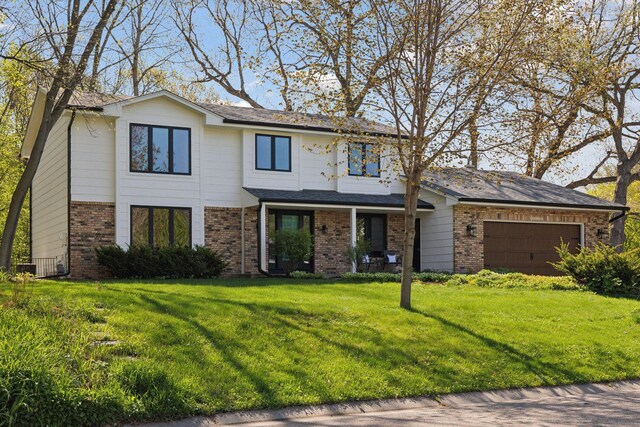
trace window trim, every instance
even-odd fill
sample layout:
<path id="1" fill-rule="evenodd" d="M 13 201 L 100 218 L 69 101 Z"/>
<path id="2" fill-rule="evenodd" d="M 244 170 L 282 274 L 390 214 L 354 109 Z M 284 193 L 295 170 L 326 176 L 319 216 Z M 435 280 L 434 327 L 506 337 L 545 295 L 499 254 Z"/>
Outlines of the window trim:
<path id="1" fill-rule="evenodd" d="M 292 172 L 292 140 L 291 136 L 255 133 L 254 150 L 254 162 L 255 170 L 278 172 Z M 271 168 L 264 168 L 258 167 L 258 137 L 269 137 L 271 145 Z M 288 141 L 288 161 L 289 169 L 276 169 L 276 155 L 275 144 L 276 138 L 286 138 Z"/>
<path id="2" fill-rule="evenodd" d="M 138 123 L 130 123 L 129 128 L 129 172 L 134 173 L 154 174 L 165 175 L 173 175 L 192 176 L 192 135 L 191 128 L 172 126 L 158 125 Z M 154 128 L 168 129 L 168 144 L 169 166 L 169 171 L 165 172 L 161 171 L 154 171 L 152 162 L 153 158 L 152 153 L 153 141 L 152 136 Z M 148 131 L 147 154 L 148 161 L 147 170 L 137 170 L 133 168 L 132 160 L 133 146 L 133 126 L 147 127 Z M 186 130 L 188 133 L 188 172 L 174 172 L 173 134 L 173 130 Z"/>
<path id="3" fill-rule="evenodd" d="M 353 142 L 348 144 L 348 175 L 350 176 L 379 178 L 381 176 L 380 169 L 380 154 L 378 153 L 376 154 L 377 158 L 377 174 L 366 174 L 366 167 L 367 163 L 366 158 L 366 150 L 367 146 L 371 147 L 372 144 L 364 142 Z M 360 146 L 361 161 L 361 173 L 353 173 L 351 166 L 351 161 L 352 147 L 356 146 Z"/>
<path id="4" fill-rule="evenodd" d="M 130 228 L 129 245 L 133 246 L 133 210 L 137 208 L 146 209 L 148 210 L 148 239 L 147 246 L 153 246 L 153 215 L 152 213 L 154 209 L 169 209 L 169 234 L 170 246 L 173 246 L 175 242 L 174 211 L 176 209 L 185 210 L 189 210 L 189 242 L 188 246 L 192 248 L 193 246 L 193 209 L 190 207 L 146 205 L 130 205 Z"/>

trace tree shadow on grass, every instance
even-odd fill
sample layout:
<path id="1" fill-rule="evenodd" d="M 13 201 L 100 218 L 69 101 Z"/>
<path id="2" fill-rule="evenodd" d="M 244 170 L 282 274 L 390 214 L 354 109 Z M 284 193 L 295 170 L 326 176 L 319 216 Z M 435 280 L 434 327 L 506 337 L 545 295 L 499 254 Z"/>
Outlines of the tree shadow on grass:
<path id="1" fill-rule="evenodd" d="M 154 285 L 177 285 L 199 287 L 213 287 L 236 288 L 278 286 L 310 286 L 344 284 L 345 282 L 340 279 L 299 279 L 284 277 L 253 277 L 251 278 L 233 278 L 225 279 L 221 278 L 203 279 L 111 279 L 99 282 L 103 285 L 108 286 Z M 92 286 L 95 282 L 89 282 Z"/>
<path id="2" fill-rule="evenodd" d="M 523 352 L 508 344 L 496 340 L 476 332 L 463 325 L 456 323 L 436 314 L 428 313 L 418 309 L 412 308 L 410 311 L 430 319 L 436 320 L 447 327 L 467 335 L 481 342 L 488 347 L 506 355 L 513 360 L 525 366 L 529 371 L 534 373 L 543 381 L 545 385 L 553 385 L 558 383 L 559 375 L 572 382 L 587 382 L 589 379 L 577 372 L 566 369 L 555 364 L 541 361 Z"/>

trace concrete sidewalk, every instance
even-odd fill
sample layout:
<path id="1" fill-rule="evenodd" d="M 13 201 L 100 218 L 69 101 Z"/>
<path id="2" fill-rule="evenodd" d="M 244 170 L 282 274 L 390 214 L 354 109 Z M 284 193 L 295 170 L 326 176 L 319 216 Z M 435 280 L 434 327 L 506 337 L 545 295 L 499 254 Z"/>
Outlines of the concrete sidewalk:
<path id="1" fill-rule="evenodd" d="M 246 411 L 222 414 L 210 417 L 197 417 L 175 422 L 146 424 L 150 427 L 207 427 L 225 425 L 264 426 L 309 426 L 313 425 L 332 426 L 347 425 L 351 426 L 436 425 L 577 425 L 640 425 L 640 380 L 603 384 L 591 384 L 521 389 L 445 395 L 436 400 L 431 398 L 417 398 L 395 399 L 267 410 Z"/>

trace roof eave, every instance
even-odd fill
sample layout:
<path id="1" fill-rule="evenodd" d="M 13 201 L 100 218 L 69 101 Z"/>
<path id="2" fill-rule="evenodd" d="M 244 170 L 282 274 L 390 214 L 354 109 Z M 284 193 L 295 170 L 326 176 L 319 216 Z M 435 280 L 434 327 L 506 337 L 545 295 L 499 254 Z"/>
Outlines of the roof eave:
<path id="1" fill-rule="evenodd" d="M 514 205 L 531 207 L 560 208 L 595 210 L 599 210 L 612 212 L 625 211 L 625 212 L 630 210 L 630 208 L 626 206 L 604 206 L 600 205 L 578 204 L 557 203 L 549 202 L 521 201 L 488 199 L 464 197 L 457 197 L 458 201 L 461 203 L 495 204 L 502 205 Z"/>
<path id="2" fill-rule="evenodd" d="M 361 136 L 392 138 L 396 138 L 396 135 L 387 134 L 378 132 L 354 131 L 338 129 L 320 126 L 314 126 L 290 124 L 285 124 L 272 122 L 268 122 L 248 120 L 231 119 L 225 118 L 222 122 L 226 124 L 248 125 L 274 128 L 278 128 L 296 130 L 303 130 L 336 134 L 353 134 Z"/>

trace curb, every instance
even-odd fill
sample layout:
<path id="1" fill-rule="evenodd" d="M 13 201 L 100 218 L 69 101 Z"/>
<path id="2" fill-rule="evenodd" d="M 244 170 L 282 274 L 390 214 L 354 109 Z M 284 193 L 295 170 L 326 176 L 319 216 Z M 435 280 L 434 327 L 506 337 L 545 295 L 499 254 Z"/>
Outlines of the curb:
<path id="1" fill-rule="evenodd" d="M 142 426 L 149 427 L 210 427 L 224 425 L 238 425 L 250 423 L 312 417 L 325 416 L 351 415 L 361 413 L 370 413 L 407 410 L 428 407 L 436 407 L 440 406 L 453 408 L 467 406 L 523 400 L 541 400 L 551 398 L 589 395 L 606 393 L 614 390 L 621 391 L 640 391 L 640 380 L 628 381 L 528 388 L 487 391 L 443 395 L 436 399 L 429 397 L 389 399 L 291 407 L 272 410 L 252 410 L 222 413 L 209 417 L 200 416 L 177 421 L 145 424 Z"/>

